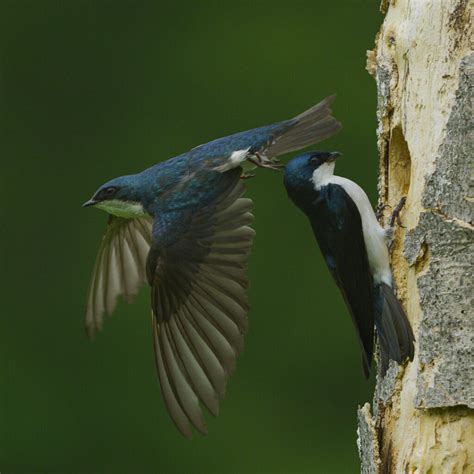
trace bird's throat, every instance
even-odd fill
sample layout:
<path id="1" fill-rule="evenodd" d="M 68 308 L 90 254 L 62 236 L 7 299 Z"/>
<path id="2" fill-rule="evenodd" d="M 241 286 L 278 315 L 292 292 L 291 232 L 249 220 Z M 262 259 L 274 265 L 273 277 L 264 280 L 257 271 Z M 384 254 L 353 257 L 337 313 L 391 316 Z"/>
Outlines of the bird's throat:
<path id="1" fill-rule="evenodd" d="M 148 215 L 143 208 L 142 204 L 135 202 L 116 200 L 108 200 L 101 202 L 97 203 L 95 207 L 103 210 L 115 216 L 125 218 L 132 218 L 143 217 Z"/>
<path id="2" fill-rule="evenodd" d="M 331 162 L 324 163 L 316 169 L 313 172 L 311 180 L 314 186 L 314 189 L 318 190 L 323 186 L 327 185 L 331 180 L 334 174 L 335 162 L 333 161 Z"/>

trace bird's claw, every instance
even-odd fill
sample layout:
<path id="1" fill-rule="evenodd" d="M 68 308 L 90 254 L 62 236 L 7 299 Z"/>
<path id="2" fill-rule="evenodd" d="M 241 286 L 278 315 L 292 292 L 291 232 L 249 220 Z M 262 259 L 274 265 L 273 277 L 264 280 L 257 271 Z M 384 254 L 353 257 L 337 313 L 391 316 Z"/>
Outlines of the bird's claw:
<path id="1" fill-rule="evenodd" d="M 406 202 L 406 196 L 403 196 L 400 200 L 396 207 L 394 209 L 391 215 L 391 217 L 389 223 L 390 228 L 393 228 L 395 221 L 399 227 L 406 228 L 401 224 L 400 214 Z"/>
<path id="2" fill-rule="evenodd" d="M 263 156 L 256 152 L 253 156 L 248 156 L 248 161 L 249 161 L 257 166 L 262 168 L 271 169 L 275 171 L 282 171 L 285 165 L 278 163 L 277 159 L 269 159 Z"/>
<path id="3" fill-rule="evenodd" d="M 393 210 L 389 222 L 389 227 L 385 229 L 387 243 L 389 251 L 391 251 L 394 243 L 395 231 L 394 225 L 396 222 L 398 226 L 402 228 L 406 227 L 402 225 L 400 217 L 400 213 L 406 202 L 406 198 L 404 195 L 400 200 Z"/>

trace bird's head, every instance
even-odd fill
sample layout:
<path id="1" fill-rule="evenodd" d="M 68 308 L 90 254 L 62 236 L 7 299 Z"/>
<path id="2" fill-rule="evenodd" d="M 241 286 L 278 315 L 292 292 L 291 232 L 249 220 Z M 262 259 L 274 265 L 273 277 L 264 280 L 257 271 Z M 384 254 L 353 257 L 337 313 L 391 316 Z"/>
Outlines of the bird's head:
<path id="1" fill-rule="evenodd" d="M 307 196 L 312 196 L 315 189 L 326 179 L 331 177 L 334 171 L 335 161 L 341 154 L 338 152 L 314 151 L 300 155 L 289 161 L 285 168 L 284 180 L 284 184 L 290 197 L 294 200 L 299 200 Z"/>
<path id="2" fill-rule="evenodd" d="M 138 175 L 129 175 L 113 179 L 101 186 L 94 194 L 92 198 L 83 204 L 83 207 L 93 206 L 116 216 L 129 218 L 134 217 L 138 217 L 146 215 L 143 205 L 142 192 L 140 184 L 138 181 Z"/>

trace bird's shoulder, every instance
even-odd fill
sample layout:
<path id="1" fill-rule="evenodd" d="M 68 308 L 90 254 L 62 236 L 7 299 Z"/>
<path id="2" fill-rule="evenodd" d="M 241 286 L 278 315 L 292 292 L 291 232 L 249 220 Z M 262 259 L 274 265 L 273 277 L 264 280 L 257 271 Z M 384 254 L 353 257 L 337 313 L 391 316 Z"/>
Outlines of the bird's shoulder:
<path id="1" fill-rule="evenodd" d="M 340 213 L 344 211 L 353 210 L 357 209 L 353 200 L 343 185 L 337 182 L 332 182 L 331 181 L 317 189 L 313 195 L 312 203 L 315 208 L 323 208 L 333 213 Z"/>

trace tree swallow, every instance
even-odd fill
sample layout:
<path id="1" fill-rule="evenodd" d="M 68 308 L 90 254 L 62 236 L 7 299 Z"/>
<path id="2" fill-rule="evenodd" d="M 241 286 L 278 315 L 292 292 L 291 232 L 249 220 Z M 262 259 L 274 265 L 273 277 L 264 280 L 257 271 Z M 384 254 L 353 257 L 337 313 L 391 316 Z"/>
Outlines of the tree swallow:
<path id="1" fill-rule="evenodd" d="M 374 323 L 377 330 L 380 346 L 382 373 L 386 373 L 390 359 L 400 363 L 406 358 L 413 359 L 414 351 L 414 336 L 406 315 L 394 292 L 387 244 L 388 232 L 379 225 L 366 193 L 355 183 L 345 178 L 334 175 L 335 159 L 341 155 L 337 152 L 310 152 L 297 157 L 290 161 L 285 168 L 284 184 L 290 198 L 308 217 L 315 236 L 328 268 L 340 290 L 353 320 L 362 349 L 363 372 L 369 377 L 373 353 Z"/>
<path id="2" fill-rule="evenodd" d="M 218 405 L 224 394 L 227 380 L 234 369 L 236 357 L 243 349 L 243 336 L 247 328 L 247 314 L 248 310 L 246 266 L 254 232 L 249 226 L 253 220 L 251 199 L 243 198 L 243 166 L 245 161 L 264 168 L 279 169 L 277 156 L 314 144 L 336 133 L 342 127 L 332 116 L 330 105 L 335 97 L 329 97 L 293 119 L 239 133 L 207 143 L 137 174 L 116 178 L 101 186 L 84 206 L 94 206 L 110 213 L 109 222 L 99 250 L 89 289 L 85 325 L 89 336 L 102 327 L 104 313 L 112 314 L 119 294 L 129 303 L 143 284 L 148 283 L 151 289 L 152 322 L 155 358 L 162 393 L 168 412 L 179 431 L 186 437 L 192 437 L 192 426 L 204 435 L 207 431 L 200 407 L 200 402 L 215 416 L 218 412 Z"/>

